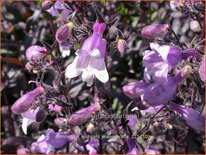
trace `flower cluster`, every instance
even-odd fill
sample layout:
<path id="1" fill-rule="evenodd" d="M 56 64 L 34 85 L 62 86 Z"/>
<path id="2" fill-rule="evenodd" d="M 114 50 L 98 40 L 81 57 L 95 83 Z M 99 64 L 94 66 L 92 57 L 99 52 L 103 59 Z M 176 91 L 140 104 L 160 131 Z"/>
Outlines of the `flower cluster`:
<path id="1" fill-rule="evenodd" d="M 12 105 L 11 109 L 14 114 L 19 115 L 22 120 L 22 130 L 24 134 L 32 135 L 37 131 L 33 131 L 32 127 L 36 125 L 39 130 L 40 136 L 36 136 L 32 137 L 32 144 L 28 148 L 20 147 L 17 152 L 22 153 L 33 153 L 52 154 L 56 153 L 93 154 L 118 153 L 131 154 L 159 154 L 164 151 L 157 145 L 153 145 L 154 139 L 151 135 L 158 134 L 160 129 L 165 133 L 168 132 L 165 142 L 174 142 L 175 146 L 182 141 L 186 142 L 187 136 L 191 131 L 201 135 L 205 130 L 205 117 L 201 110 L 203 104 L 205 73 L 205 56 L 201 51 L 198 43 L 194 46 L 187 46 L 176 34 L 171 24 L 167 23 L 156 23 L 142 27 L 138 34 L 145 43 L 138 48 L 139 53 L 133 48 L 132 35 L 127 37 L 120 29 L 115 23 L 119 19 L 109 20 L 110 18 L 103 17 L 102 11 L 98 9 L 96 3 L 86 4 L 87 8 L 92 8 L 92 15 L 79 3 L 61 0 L 53 2 L 49 0 L 44 0 L 42 4 L 42 10 L 48 17 L 53 39 L 52 45 L 42 40 L 42 45 L 33 45 L 27 48 L 25 53 L 26 63 L 25 67 L 27 71 L 35 73 L 35 80 L 28 82 L 36 85 L 34 89 L 24 94 Z M 197 6 L 196 2 L 189 4 L 185 2 L 172 1 L 168 3 L 172 10 L 184 12 L 191 5 Z M 142 77 L 136 74 L 136 55 L 143 55 L 140 64 L 142 64 Z M 191 28 L 193 33 L 199 33 L 203 30 L 200 30 L 191 23 Z M 121 66 L 127 71 L 128 75 L 121 74 Z M 40 125 L 44 125 L 44 132 L 40 131 Z M 179 132 L 184 139 L 178 140 Z M 150 136 L 144 139 L 142 135 L 147 134 Z M 125 117 L 111 117 L 117 114 Z M 195 21 L 201 24 L 197 18 Z M 127 77 L 121 80 L 121 76 Z M 128 79 L 133 76 L 133 80 Z M 189 10 L 192 15 L 193 11 Z"/>

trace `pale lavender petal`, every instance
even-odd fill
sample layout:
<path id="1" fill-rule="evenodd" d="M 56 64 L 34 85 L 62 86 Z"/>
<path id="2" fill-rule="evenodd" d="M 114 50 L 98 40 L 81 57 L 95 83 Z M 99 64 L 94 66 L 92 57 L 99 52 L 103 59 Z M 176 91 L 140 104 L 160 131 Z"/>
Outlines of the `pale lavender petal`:
<path id="1" fill-rule="evenodd" d="M 156 52 L 152 51 L 148 51 L 150 50 L 146 51 L 145 52 L 143 59 L 143 65 L 146 66 L 154 63 L 163 61 L 163 60 Z"/>
<path id="2" fill-rule="evenodd" d="M 109 79 L 109 77 L 106 66 L 105 65 L 104 59 L 98 59 L 95 58 L 91 59 L 91 63 L 90 64 L 92 69 L 93 67 L 95 77 L 103 83 L 106 83 Z"/>
<path id="3" fill-rule="evenodd" d="M 78 63 L 79 56 L 76 56 L 73 62 L 69 65 L 67 67 L 65 71 L 65 76 L 68 78 L 72 78 L 77 76 L 81 74 L 82 70 L 77 67 L 77 63 Z"/>
<path id="4" fill-rule="evenodd" d="M 28 111 L 21 113 L 22 117 L 24 117 L 32 120 L 36 120 L 36 114 L 37 114 L 39 110 L 39 106 L 38 108 L 34 109 L 36 110 L 30 109 Z"/>
<path id="5" fill-rule="evenodd" d="M 53 8 L 55 7 L 52 7 L 46 11 L 51 14 L 53 16 L 58 16 L 59 15 L 59 11 L 55 9 Z"/>
<path id="6" fill-rule="evenodd" d="M 157 52 L 162 58 L 164 61 L 167 61 L 167 58 L 170 50 L 170 46 L 166 45 L 160 45 L 156 43 L 150 43 L 150 46 L 152 50 Z"/>
<path id="7" fill-rule="evenodd" d="M 61 9 L 59 10 L 64 9 L 65 9 L 64 4 L 64 0 L 57 0 L 54 4 L 54 8 L 57 9 Z"/>

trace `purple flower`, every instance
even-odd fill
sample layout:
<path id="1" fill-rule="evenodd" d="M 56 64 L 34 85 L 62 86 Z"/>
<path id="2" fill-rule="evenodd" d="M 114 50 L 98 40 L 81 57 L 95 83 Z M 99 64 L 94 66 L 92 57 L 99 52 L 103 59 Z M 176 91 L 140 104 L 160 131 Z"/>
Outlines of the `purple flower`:
<path id="1" fill-rule="evenodd" d="M 189 108 L 185 106 L 179 105 L 175 103 L 171 103 L 170 106 L 170 108 L 176 112 L 176 113 L 180 115 L 181 118 L 185 120 L 188 125 L 194 129 L 201 131 L 205 131 L 205 118 L 204 116 L 200 114 L 201 113 L 191 108 Z"/>
<path id="2" fill-rule="evenodd" d="M 56 36 L 55 34 L 56 40 L 60 43 L 61 43 L 68 39 L 70 31 L 69 26 L 66 24 L 62 26 L 56 31 Z"/>
<path id="3" fill-rule="evenodd" d="M 164 45 L 160 45 L 156 43 L 151 43 L 150 46 L 152 50 L 152 51 L 149 50 L 145 51 L 145 53 L 143 59 L 143 65 L 145 66 L 144 73 L 144 79 L 148 82 L 152 79 L 156 81 L 165 82 L 167 81 L 168 74 L 172 69 L 176 67 L 176 66 L 182 59 L 186 59 L 190 57 L 194 57 L 198 55 L 197 54 L 195 50 L 191 49 L 187 50 L 183 52 L 182 51 L 179 47 L 174 45 L 172 46 Z"/>
<path id="4" fill-rule="evenodd" d="M 146 83 L 142 82 L 131 83 L 123 87 L 123 89 L 126 95 L 131 96 L 131 98 L 136 98 L 140 96 L 141 96 L 142 100 L 143 101 L 144 101 L 150 106 L 155 106 L 163 104 L 165 104 L 175 95 L 177 84 L 183 80 L 190 72 L 191 68 L 190 66 L 184 66 L 186 67 L 182 68 L 181 72 L 176 75 L 177 76 L 172 77 L 168 77 L 168 79 L 166 83 L 164 83 L 157 81 L 151 84 Z"/>
<path id="5" fill-rule="evenodd" d="M 204 56 L 200 66 L 199 68 L 199 72 L 198 70 L 201 80 L 204 81 L 205 81 L 205 73 L 206 75 L 205 70 L 205 64 L 206 66 L 205 61 L 205 56 Z"/>
<path id="6" fill-rule="evenodd" d="M 41 135 L 37 141 L 37 142 L 32 143 L 31 148 L 32 152 L 37 153 L 44 153 L 49 154 L 54 153 L 54 152 L 56 148 L 60 148 L 66 144 L 68 142 L 74 140 L 74 136 L 69 136 L 67 135 L 63 132 L 56 132 L 52 129 L 48 129 L 46 132 L 46 135 Z"/>
<path id="7" fill-rule="evenodd" d="M 22 124 L 22 129 L 25 135 L 26 133 L 27 135 L 27 127 L 31 124 L 35 122 L 36 122 L 36 116 L 39 110 L 39 108 L 34 109 L 36 110 L 32 109 L 29 109 L 28 111 L 21 113 L 22 117 L 23 117 Z"/>
<path id="8" fill-rule="evenodd" d="M 64 0 L 57 0 L 52 7 L 50 4 L 49 6 L 48 2 L 43 2 L 42 4 L 42 8 L 46 11 L 53 16 L 57 16 L 61 17 L 62 20 L 67 20 L 69 19 L 72 12 L 72 11 L 66 3 L 64 3 Z M 48 4 L 48 8 L 47 6 Z"/>
<path id="9" fill-rule="evenodd" d="M 109 78 L 105 63 L 106 49 L 106 42 L 102 37 L 103 32 L 105 31 L 106 25 L 105 23 L 95 23 L 93 27 L 93 32 L 92 36 L 91 36 L 85 40 L 83 44 L 81 49 L 76 52 L 76 56 L 73 62 L 68 66 L 67 67 L 65 73 L 66 77 L 71 78 L 75 77 L 81 74 L 82 72 L 82 80 L 86 82 L 88 86 L 91 86 L 93 83 L 94 76 L 99 80 L 104 83 L 106 83 L 109 79 Z"/>
<path id="10" fill-rule="evenodd" d="M 141 30 L 141 36 L 147 39 L 153 40 L 154 39 L 157 37 L 159 37 L 166 34 L 169 30 L 169 25 L 167 24 L 151 24 L 153 25 L 149 25 L 145 27 Z"/>
<path id="11" fill-rule="evenodd" d="M 141 153 L 137 150 L 136 145 L 135 139 L 131 138 L 129 138 L 125 141 L 127 142 L 128 150 L 126 154 L 130 155 L 134 154 L 132 155 L 136 154 L 140 154 Z"/>
<path id="12" fill-rule="evenodd" d="M 70 117 L 67 121 L 68 124 L 73 125 L 80 125 L 84 123 L 89 119 L 90 119 L 93 114 L 97 111 L 99 111 L 101 107 L 100 107 L 99 103 L 94 103 L 90 105 L 90 106 L 77 111 L 73 114 Z"/>
<path id="13" fill-rule="evenodd" d="M 18 114 L 20 114 L 27 111 L 31 106 L 32 104 L 35 100 L 37 96 L 41 95 L 44 91 L 44 89 L 40 86 L 39 86 L 32 91 L 25 94 L 20 98 L 13 104 L 11 110 L 12 108 L 13 113 Z"/>
<path id="14" fill-rule="evenodd" d="M 48 53 L 45 47 L 43 47 L 36 45 L 32 45 L 34 46 L 30 46 L 26 51 L 26 56 L 27 60 L 31 61 L 32 60 L 37 60 L 42 58 Z"/>
<path id="15" fill-rule="evenodd" d="M 145 51 L 145 54 L 143 58 L 143 64 L 145 67 L 144 74 L 144 78 L 147 82 L 153 79 L 156 81 L 166 82 L 167 80 L 168 72 L 176 66 L 182 59 L 181 53 L 181 49 L 177 46 L 160 45 L 156 43 L 151 43 L 150 46 L 152 50 L 153 51 Z"/>
<path id="16" fill-rule="evenodd" d="M 124 86 L 123 87 L 123 92 L 128 96 L 131 98 L 136 98 L 143 94 L 145 91 L 145 89 L 150 85 L 146 83 L 141 81 L 134 81 L 136 82 L 132 82 Z"/>

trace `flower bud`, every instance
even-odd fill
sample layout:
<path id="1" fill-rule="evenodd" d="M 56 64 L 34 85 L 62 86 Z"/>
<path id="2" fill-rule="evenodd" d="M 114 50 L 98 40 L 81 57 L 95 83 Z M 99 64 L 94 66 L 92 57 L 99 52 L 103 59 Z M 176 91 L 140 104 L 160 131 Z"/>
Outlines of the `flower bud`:
<path id="1" fill-rule="evenodd" d="M 127 42 L 123 39 L 119 39 L 117 42 L 117 48 L 120 53 L 123 54 L 125 53 L 127 45 Z"/>
<path id="2" fill-rule="evenodd" d="M 106 24 L 104 23 L 95 23 L 93 26 L 93 30 L 94 32 L 99 34 L 103 34 L 103 32 L 104 32 L 106 28 Z"/>
<path id="3" fill-rule="evenodd" d="M 30 108 L 32 104 L 35 100 L 37 96 L 38 96 L 44 92 L 44 89 L 43 88 L 39 86 L 39 87 L 36 88 L 32 91 L 25 94 L 20 98 L 13 104 L 11 110 L 12 108 L 13 113 L 18 114 L 25 112 Z"/>
<path id="4" fill-rule="evenodd" d="M 153 25 L 149 25 L 145 27 L 141 30 L 141 36 L 144 38 L 152 40 L 156 38 L 157 37 L 159 37 L 166 34 L 167 33 L 169 29 L 169 25 L 167 24 L 151 24 Z"/>
<path id="5" fill-rule="evenodd" d="M 190 21 L 190 28 L 192 31 L 198 33 L 196 32 L 201 32 L 201 28 L 199 22 L 197 20 L 194 20 Z"/>
<path id="6" fill-rule="evenodd" d="M 42 8 L 43 10 L 47 10 L 51 8 L 53 4 L 50 0 L 44 0 L 42 4 Z"/>
<path id="7" fill-rule="evenodd" d="M 93 103 L 95 104 L 91 104 L 90 106 L 77 111 L 73 114 L 71 116 L 67 121 L 67 124 L 77 126 L 82 124 L 89 120 L 94 113 L 100 110 L 101 107 L 100 107 L 99 103 Z"/>
<path id="8" fill-rule="evenodd" d="M 33 58 L 33 60 L 37 60 L 43 58 L 47 53 L 47 51 L 45 47 L 43 47 L 36 45 L 32 45 L 34 46 L 30 46 L 26 51 L 26 56 L 27 60 L 31 61 Z"/>
<path id="9" fill-rule="evenodd" d="M 56 31 L 56 36 L 55 34 L 56 40 L 60 43 L 61 43 L 68 39 L 70 30 L 68 25 L 66 24 L 62 26 Z"/>

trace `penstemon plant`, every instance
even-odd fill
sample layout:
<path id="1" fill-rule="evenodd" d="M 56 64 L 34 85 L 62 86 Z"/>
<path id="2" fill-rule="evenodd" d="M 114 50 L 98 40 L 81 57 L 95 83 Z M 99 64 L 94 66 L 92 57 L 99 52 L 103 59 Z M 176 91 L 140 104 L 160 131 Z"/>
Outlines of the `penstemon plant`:
<path id="1" fill-rule="evenodd" d="M 12 115 L 22 119 L 16 124 L 21 125 L 20 134 L 31 137 L 27 145 L 20 144 L 16 149 L 16 153 L 21 154 L 31 153 L 54 154 L 58 153 L 65 154 L 144 154 L 183 153 L 204 153 L 203 146 L 205 126 L 204 105 L 205 69 L 204 40 L 204 3 L 200 1 L 180 1 L 160 2 L 163 6 L 169 9 L 168 14 L 162 17 L 154 13 L 151 17 L 146 15 L 153 11 L 148 9 L 152 6 L 157 9 L 160 3 L 154 2 L 115 2 L 73 2 L 65 0 L 50 1 L 46 0 L 41 2 L 39 16 L 46 18 L 47 30 L 51 38 L 38 39 L 38 44 L 31 44 L 25 50 L 25 69 L 27 73 L 32 74 L 33 78 L 27 83 L 35 87 L 20 96 L 11 106 Z M 188 23 L 186 38 L 181 38 L 184 32 L 178 32 L 174 23 L 176 16 L 186 18 Z M 138 15 L 124 6 L 134 8 L 133 4 L 139 8 L 142 15 Z M 195 134 L 198 138 L 198 147 L 191 149 Z M 136 22 L 131 23 L 122 16 L 134 16 Z M 119 10 L 122 15 L 118 16 L 113 10 Z M 11 144 L 4 142 L 3 147 Z M 138 23 L 141 27 L 133 26 Z M 144 9 L 148 10 L 144 15 Z M 115 5 L 119 7 L 114 9 Z"/>

